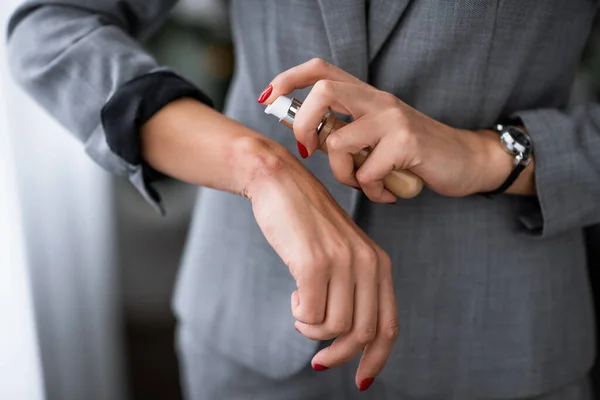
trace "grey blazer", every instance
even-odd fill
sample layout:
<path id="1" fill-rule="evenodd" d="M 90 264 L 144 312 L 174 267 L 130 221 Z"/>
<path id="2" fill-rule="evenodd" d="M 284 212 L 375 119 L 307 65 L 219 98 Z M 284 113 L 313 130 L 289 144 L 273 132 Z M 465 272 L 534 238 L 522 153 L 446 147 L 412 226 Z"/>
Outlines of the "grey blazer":
<path id="1" fill-rule="evenodd" d="M 537 198 L 502 196 L 492 199 L 482 197 L 446 198 L 426 190 L 416 199 L 401 201 L 395 206 L 372 204 L 334 181 L 324 156 L 313 157 L 304 163 L 329 189 L 337 200 L 392 257 L 402 333 L 382 377 L 411 396 L 469 393 L 473 397 L 519 397 L 544 392 L 585 376 L 594 359 L 594 330 L 582 227 L 600 222 L 600 105 L 589 104 L 567 107 L 568 93 L 598 4 L 590 0 L 396 0 L 231 0 L 231 12 L 237 59 L 234 81 L 228 98 L 227 115 L 293 149 L 293 136 L 272 119 L 265 117 L 254 99 L 275 74 L 318 55 L 433 117 L 457 128 L 487 128 L 502 116 L 520 116 L 535 143 Z M 15 76 L 32 96 L 84 143 L 87 153 L 105 169 L 128 177 L 151 202 L 141 178 L 140 166 L 129 164 L 108 149 L 99 111 L 119 88 L 134 78 L 161 68 L 138 44 L 159 25 L 175 1 L 168 0 L 30 0 L 15 13 L 9 27 L 10 59 Z M 253 219 L 250 205 L 244 198 L 204 188 L 196 207 L 178 284 L 175 307 L 181 321 L 230 357 L 271 377 L 286 377 L 303 368 L 318 346 L 295 332 L 288 299 L 295 286 L 285 266 L 266 242 Z"/>

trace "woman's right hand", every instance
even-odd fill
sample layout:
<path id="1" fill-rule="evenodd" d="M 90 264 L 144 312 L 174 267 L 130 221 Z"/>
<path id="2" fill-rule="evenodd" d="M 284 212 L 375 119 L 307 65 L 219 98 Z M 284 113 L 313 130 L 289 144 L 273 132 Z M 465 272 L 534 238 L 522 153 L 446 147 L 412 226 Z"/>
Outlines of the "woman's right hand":
<path id="1" fill-rule="evenodd" d="M 331 346 L 320 351 L 312 360 L 312 367 L 319 370 L 340 365 L 349 361 L 364 350 L 356 377 L 356 386 L 365 391 L 382 369 L 391 351 L 398 333 L 398 317 L 391 273 L 390 257 L 369 238 L 339 206 L 320 182 L 293 157 L 278 157 L 264 165 L 247 189 L 246 194 L 252 203 L 255 217 L 266 238 L 288 267 L 297 284 L 297 289 L 292 295 L 292 313 L 297 320 L 296 328 L 308 338 L 316 340 L 336 339 Z"/>
<path id="2" fill-rule="evenodd" d="M 156 170 L 187 182 L 243 195 L 250 199 L 257 222 L 268 241 L 287 266 L 297 283 L 298 290 L 292 294 L 292 310 L 298 330 L 307 337 L 316 340 L 338 339 L 314 356 L 312 364 L 315 369 L 334 367 L 349 361 L 364 350 L 356 376 L 356 385 L 363 390 L 382 369 L 391 351 L 398 332 L 398 318 L 391 274 L 391 264 L 388 255 L 369 238 L 340 207 L 320 182 L 288 151 L 279 144 L 193 100 L 181 99 L 168 105 L 143 126 L 140 135 L 144 158 Z"/>

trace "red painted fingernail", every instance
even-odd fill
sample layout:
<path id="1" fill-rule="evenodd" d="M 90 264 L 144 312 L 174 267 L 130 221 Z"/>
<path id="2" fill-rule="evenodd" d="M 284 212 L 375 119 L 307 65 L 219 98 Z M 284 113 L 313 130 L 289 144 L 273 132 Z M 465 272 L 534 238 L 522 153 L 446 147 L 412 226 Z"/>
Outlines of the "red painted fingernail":
<path id="1" fill-rule="evenodd" d="M 329 368 L 320 364 L 314 364 L 313 367 L 314 370 L 317 371 L 324 371 L 329 369 Z"/>
<path id="2" fill-rule="evenodd" d="M 354 189 L 358 191 L 363 192 L 362 188 L 353 186 L 352 185 L 353 189 Z"/>
<path id="3" fill-rule="evenodd" d="M 359 389 L 360 391 L 364 391 L 368 390 L 374 381 L 375 378 L 366 378 L 368 379 L 364 379 L 360 384 Z"/>
<path id="4" fill-rule="evenodd" d="M 260 95 L 257 101 L 261 104 L 265 102 L 270 96 L 272 93 L 273 89 L 272 85 L 269 85 Z"/>
<path id="5" fill-rule="evenodd" d="M 388 203 L 393 205 L 397 204 L 397 201 L 393 201 L 395 202 Z"/>
<path id="6" fill-rule="evenodd" d="M 308 156 L 308 152 L 306 148 L 303 144 L 298 141 L 297 140 L 297 145 L 300 156 L 304 159 L 306 159 Z"/>
<path id="7" fill-rule="evenodd" d="M 295 328 L 296 330 L 301 333 L 301 332 L 296 326 Z"/>

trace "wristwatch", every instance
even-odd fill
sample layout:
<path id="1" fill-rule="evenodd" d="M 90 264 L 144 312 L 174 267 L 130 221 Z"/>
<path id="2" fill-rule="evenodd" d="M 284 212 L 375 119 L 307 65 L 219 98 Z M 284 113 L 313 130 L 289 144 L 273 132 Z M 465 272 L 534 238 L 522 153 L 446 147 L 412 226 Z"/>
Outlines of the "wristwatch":
<path id="1" fill-rule="evenodd" d="M 502 185 L 498 189 L 483 194 L 491 196 L 503 193 L 511 186 L 525 168 L 530 164 L 533 151 L 533 144 L 531 139 L 527 133 L 520 127 L 512 125 L 497 124 L 492 129 L 498 133 L 500 138 L 500 143 L 505 151 L 514 157 L 514 169 Z"/>

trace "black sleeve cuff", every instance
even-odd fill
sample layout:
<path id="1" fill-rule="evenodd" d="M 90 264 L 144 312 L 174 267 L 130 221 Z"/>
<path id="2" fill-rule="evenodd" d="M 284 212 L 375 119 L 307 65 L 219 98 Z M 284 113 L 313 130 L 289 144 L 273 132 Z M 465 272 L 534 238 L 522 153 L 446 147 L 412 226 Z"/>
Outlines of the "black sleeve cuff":
<path id="1" fill-rule="evenodd" d="M 144 181 L 152 197 L 156 200 L 160 199 L 157 192 L 149 184 L 162 176 L 146 164 L 142 157 L 139 138 L 139 128 L 164 107 L 174 101 L 185 97 L 193 98 L 213 108 L 213 103 L 209 97 L 192 84 L 171 71 L 159 71 L 137 77 L 124 85 L 115 93 L 101 111 L 101 117 L 106 136 L 107 145 L 111 150 L 128 163 L 135 166 L 142 165 Z"/>

